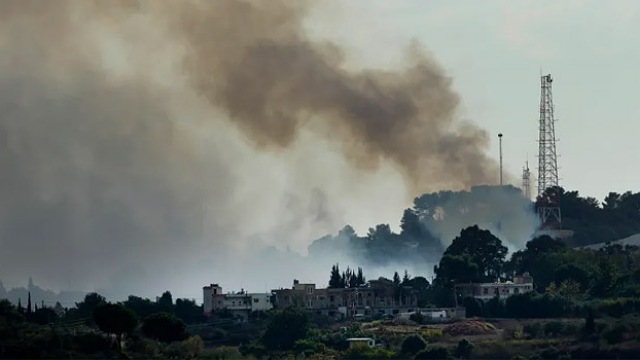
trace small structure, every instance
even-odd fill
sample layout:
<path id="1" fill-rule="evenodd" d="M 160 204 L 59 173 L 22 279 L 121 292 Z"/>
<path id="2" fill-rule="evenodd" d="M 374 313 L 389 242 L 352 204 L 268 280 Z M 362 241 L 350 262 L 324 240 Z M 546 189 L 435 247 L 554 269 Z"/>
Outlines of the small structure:
<path id="1" fill-rule="evenodd" d="M 367 347 L 371 348 L 375 347 L 375 340 L 371 338 L 348 338 L 347 341 L 349 343 L 349 347 L 351 348 L 360 347 Z"/>
<path id="2" fill-rule="evenodd" d="M 230 311 L 233 314 L 245 318 L 252 312 L 257 311 L 266 311 L 273 308 L 270 293 L 248 293 L 243 288 L 240 292 L 234 293 L 224 293 L 221 287 L 217 284 L 213 284 L 203 287 L 203 295 L 204 311 L 205 315 L 210 315 L 212 312 L 224 310 Z"/>

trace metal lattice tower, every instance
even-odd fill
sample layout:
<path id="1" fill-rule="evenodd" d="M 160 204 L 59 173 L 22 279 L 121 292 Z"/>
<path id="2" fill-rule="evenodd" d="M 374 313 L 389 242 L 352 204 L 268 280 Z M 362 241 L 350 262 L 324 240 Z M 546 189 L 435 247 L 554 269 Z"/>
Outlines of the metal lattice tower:
<path id="1" fill-rule="evenodd" d="M 522 187 L 523 193 L 526 198 L 530 200 L 531 198 L 531 175 L 528 163 L 528 161 L 527 160 L 526 165 L 523 169 L 522 182 Z"/>
<path id="2" fill-rule="evenodd" d="M 561 220 L 560 206 L 558 195 L 548 189 L 557 189 L 559 185 L 555 131 L 554 106 L 552 96 L 552 78 L 550 74 L 541 76 L 541 88 L 539 130 L 538 187 L 538 212 L 543 227 L 552 228 L 560 228 Z"/>

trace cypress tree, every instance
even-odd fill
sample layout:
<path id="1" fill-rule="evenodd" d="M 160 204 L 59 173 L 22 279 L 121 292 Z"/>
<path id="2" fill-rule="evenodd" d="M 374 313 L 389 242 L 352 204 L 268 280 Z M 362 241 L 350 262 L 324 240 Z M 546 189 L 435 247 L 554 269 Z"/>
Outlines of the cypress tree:
<path id="1" fill-rule="evenodd" d="M 28 300 L 27 309 L 27 313 L 31 313 L 32 311 L 32 307 L 30 291 L 28 293 Z"/>

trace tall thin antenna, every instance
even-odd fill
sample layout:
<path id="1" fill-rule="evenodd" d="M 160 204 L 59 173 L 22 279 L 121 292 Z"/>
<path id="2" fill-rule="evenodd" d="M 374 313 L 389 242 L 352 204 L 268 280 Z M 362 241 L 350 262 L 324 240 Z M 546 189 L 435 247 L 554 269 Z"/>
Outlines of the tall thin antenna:
<path id="1" fill-rule="evenodd" d="M 538 211 L 542 227 L 545 228 L 561 228 L 561 216 L 558 189 L 559 185 L 555 130 L 554 107 L 552 93 L 552 84 L 553 80 L 550 74 L 541 76 L 541 88 L 539 128 L 539 141 L 538 192 Z"/>
<path id="2" fill-rule="evenodd" d="M 499 143 L 500 159 L 500 185 L 502 188 L 503 184 L 503 157 L 502 144 L 502 140 L 503 134 L 501 133 L 498 134 L 499 139 Z"/>
<path id="3" fill-rule="evenodd" d="M 522 187 L 523 195 L 529 200 L 531 200 L 531 175 L 528 163 L 528 159 L 527 159 L 525 167 L 523 168 L 522 183 Z"/>

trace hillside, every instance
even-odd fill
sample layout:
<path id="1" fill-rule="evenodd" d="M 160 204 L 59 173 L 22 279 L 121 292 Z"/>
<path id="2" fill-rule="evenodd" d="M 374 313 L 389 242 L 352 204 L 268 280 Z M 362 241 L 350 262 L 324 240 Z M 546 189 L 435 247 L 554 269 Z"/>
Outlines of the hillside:
<path id="1" fill-rule="evenodd" d="M 597 250 L 609 244 L 612 245 L 619 245 L 624 246 L 628 245 L 633 246 L 640 246 L 640 233 L 634 235 L 618 240 L 610 242 L 611 243 L 604 242 L 581 247 L 579 248 Z"/>

